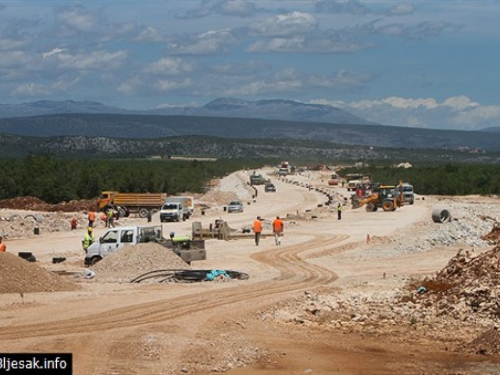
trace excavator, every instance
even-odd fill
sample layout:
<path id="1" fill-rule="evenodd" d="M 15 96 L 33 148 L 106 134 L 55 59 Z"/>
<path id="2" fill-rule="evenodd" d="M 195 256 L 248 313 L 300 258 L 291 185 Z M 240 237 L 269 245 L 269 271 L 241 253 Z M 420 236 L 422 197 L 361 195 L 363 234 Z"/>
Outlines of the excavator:
<path id="1" fill-rule="evenodd" d="M 385 211 L 393 211 L 400 207 L 404 205 L 404 200 L 401 187 L 402 185 L 402 181 L 400 181 L 398 186 L 390 185 L 381 185 L 373 189 L 372 194 L 365 198 L 358 201 L 356 206 L 356 208 L 364 206 L 367 212 L 373 212 L 378 210 L 378 208 L 382 208 Z"/>

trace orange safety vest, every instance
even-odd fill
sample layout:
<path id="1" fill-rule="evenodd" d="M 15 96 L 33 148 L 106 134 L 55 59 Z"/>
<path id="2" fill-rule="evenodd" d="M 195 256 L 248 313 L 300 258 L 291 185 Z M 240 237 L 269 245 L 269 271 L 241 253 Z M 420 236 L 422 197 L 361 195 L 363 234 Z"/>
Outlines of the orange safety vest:
<path id="1" fill-rule="evenodd" d="M 262 231 L 262 222 L 259 220 L 255 220 L 254 222 L 253 229 L 255 233 L 261 233 Z"/>
<path id="2" fill-rule="evenodd" d="M 3 241 L 0 245 L 0 252 L 6 252 L 6 248 L 7 248 L 5 243 Z"/>
<path id="3" fill-rule="evenodd" d="M 93 222 L 95 219 L 95 214 L 94 212 L 90 212 L 88 216 L 88 220 Z"/>
<path id="4" fill-rule="evenodd" d="M 281 219 L 275 219 L 273 223 L 273 228 L 275 232 L 281 232 L 283 231 L 284 223 Z"/>

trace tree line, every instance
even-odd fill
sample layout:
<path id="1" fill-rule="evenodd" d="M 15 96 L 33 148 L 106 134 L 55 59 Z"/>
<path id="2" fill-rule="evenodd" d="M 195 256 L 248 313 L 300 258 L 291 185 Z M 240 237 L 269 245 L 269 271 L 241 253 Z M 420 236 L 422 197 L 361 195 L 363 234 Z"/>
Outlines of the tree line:
<path id="1" fill-rule="evenodd" d="M 58 158 L 50 154 L 44 155 L 29 155 L 23 159 L 0 159 L 0 166 L 3 176 L 0 180 L 0 199 L 11 198 L 21 196 L 31 196 L 39 198 L 48 203 L 58 203 L 64 201 L 84 199 L 93 199 L 99 196 L 100 192 L 108 190 L 124 192 L 144 193 L 149 192 L 153 193 L 162 192 L 175 195 L 183 192 L 202 193 L 211 179 L 220 178 L 237 170 L 248 168 L 257 168 L 265 164 L 265 160 L 258 161 L 252 160 L 231 159 L 212 161 L 186 160 L 127 160 L 123 159 L 111 160 L 67 159 Z"/>
<path id="2" fill-rule="evenodd" d="M 222 159 L 214 161 L 184 160 L 107 159 L 62 159 L 51 154 L 29 155 L 23 159 L 0 159 L 0 166 L 3 173 L 0 182 L 0 199 L 24 196 L 34 196 L 48 203 L 57 203 L 65 201 L 96 198 L 101 191 L 110 190 L 123 192 L 150 193 L 161 192 L 175 195 L 185 192 L 202 193 L 212 179 L 221 178 L 237 170 L 246 168 L 253 169 L 268 165 L 277 165 L 279 160 L 267 159 Z M 418 194 L 449 195 L 495 195 L 500 194 L 500 166 L 487 164 L 449 164 L 440 165 L 421 165 L 406 169 L 387 166 L 373 165 L 363 168 L 347 168 L 337 172 L 344 176 L 349 173 L 361 173 L 370 175 L 373 181 L 385 184 L 396 184 L 400 180 L 411 183 Z"/>

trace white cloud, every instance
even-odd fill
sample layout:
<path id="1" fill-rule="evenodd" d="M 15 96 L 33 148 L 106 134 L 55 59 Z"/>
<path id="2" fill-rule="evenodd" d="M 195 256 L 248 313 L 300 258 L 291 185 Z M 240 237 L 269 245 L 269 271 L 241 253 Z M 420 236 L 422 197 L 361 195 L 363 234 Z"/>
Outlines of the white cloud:
<path id="1" fill-rule="evenodd" d="M 224 29 L 222 30 L 211 30 L 199 35 L 183 37 L 170 37 L 167 46 L 167 52 L 171 54 L 191 54 L 196 55 L 211 54 L 228 51 L 229 48 L 239 43 L 238 39 L 235 37 L 229 29 Z"/>
<path id="2" fill-rule="evenodd" d="M 72 30 L 76 30 L 82 32 L 94 32 L 97 30 L 101 29 L 101 23 L 98 22 L 99 18 L 99 12 L 94 10 L 89 10 L 80 6 L 72 8 L 68 7 L 59 8 L 56 14 L 56 19 L 59 25 L 67 29 Z"/>
<path id="3" fill-rule="evenodd" d="M 160 92 L 165 92 L 178 90 L 187 88 L 193 85 L 193 81 L 189 78 L 184 78 L 186 79 L 178 80 L 160 80 L 155 83 L 154 87 Z"/>
<path id="4" fill-rule="evenodd" d="M 3 52 L 1 56 L 0 63 L 0 69 L 11 68 L 18 68 L 21 66 L 28 64 L 31 60 L 30 56 L 24 52 L 20 51 L 13 51 L 11 52 Z"/>
<path id="5" fill-rule="evenodd" d="M 399 3 L 392 7 L 386 8 L 364 5 L 367 4 L 373 5 L 367 1 L 363 3 L 357 0 L 340 1 L 334 0 L 321 0 L 315 2 L 316 11 L 320 13 L 330 13 L 359 15 L 382 15 L 391 16 L 412 14 L 414 11 L 414 6 L 410 3 L 407 2 Z"/>
<path id="6" fill-rule="evenodd" d="M 156 61 L 156 62 L 147 65 L 144 69 L 145 72 L 160 75 L 177 75 L 187 73 L 194 71 L 194 64 L 179 58 L 166 57 Z"/>
<path id="7" fill-rule="evenodd" d="M 368 100 L 348 102 L 340 101 L 314 100 L 310 103 L 332 105 L 346 110 L 354 114 L 375 122 L 386 125 L 413 127 L 470 130 L 476 130 L 488 127 L 500 126 L 500 106 L 484 106 L 465 96 L 449 97 L 441 103 L 433 98 L 416 98 L 389 97 L 378 100 Z"/>
<path id="8" fill-rule="evenodd" d="M 308 33 L 312 32 L 318 28 L 318 22 L 314 16 L 308 13 L 298 12 L 296 11 L 288 14 L 281 14 L 271 18 L 251 22 L 248 26 L 249 32 L 254 35 L 267 36 L 273 37 L 274 36 L 285 36 Z"/>
<path id="9" fill-rule="evenodd" d="M 460 96 L 456 97 L 452 97 L 447 99 L 443 102 L 443 105 L 451 107 L 458 110 L 461 110 L 469 108 L 474 108 L 479 106 L 479 103 L 474 102 L 469 99 L 468 97 L 464 96 Z"/>
<path id="10" fill-rule="evenodd" d="M 215 11 L 221 14 L 235 16 L 247 17 L 252 15 L 256 12 L 256 8 L 254 4 L 245 0 L 226 0 L 216 5 L 214 8 Z"/>
<path id="11" fill-rule="evenodd" d="M 52 62 L 61 68 L 71 70 L 96 70 L 100 71 L 111 70 L 120 68 L 128 54 L 126 51 L 119 51 L 111 53 L 104 51 L 95 51 L 88 53 L 71 54 L 67 50 L 59 49 L 55 49 L 43 55 L 45 60 Z"/>
<path id="12" fill-rule="evenodd" d="M 365 49 L 372 48 L 374 44 L 364 43 L 366 44 L 361 44 L 348 40 L 340 40 L 336 38 L 332 38 L 325 35 L 313 34 L 306 36 L 295 36 L 288 38 L 273 38 L 269 40 L 258 41 L 250 45 L 246 50 L 248 52 L 265 52 L 288 53 L 350 53 Z"/>
<path id="13" fill-rule="evenodd" d="M 33 83 L 23 83 L 17 87 L 11 92 L 11 96 L 16 97 L 30 97 L 42 95 L 42 96 L 46 94 L 49 90 L 47 89 L 45 85 Z"/>

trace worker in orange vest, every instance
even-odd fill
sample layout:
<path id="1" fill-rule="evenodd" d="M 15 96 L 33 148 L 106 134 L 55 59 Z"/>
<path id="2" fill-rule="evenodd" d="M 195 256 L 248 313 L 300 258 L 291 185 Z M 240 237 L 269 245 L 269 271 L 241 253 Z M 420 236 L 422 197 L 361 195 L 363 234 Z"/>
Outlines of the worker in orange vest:
<path id="1" fill-rule="evenodd" d="M 259 244 L 262 231 L 262 224 L 261 217 L 259 216 L 256 217 L 258 218 L 254 221 L 253 226 L 253 230 L 255 234 L 255 243 L 257 247 Z"/>
<path id="2" fill-rule="evenodd" d="M 88 227 L 92 227 L 94 226 L 95 216 L 95 212 L 91 211 L 90 213 L 89 211 L 88 218 Z"/>
<path id="3" fill-rule="evenodd" d="M 275 220 L 273 222 L 273 230 L 275 237 L 275 242 L 277 246 L 280 245 L 281 245 L 281 237 L 283 234 L 284 226 L 284 222 L 277 216 Z"/>
<path id="4" fill-rule="evenodd" d="M 6 244 L 3 241 L 3 237 L 0 237 L 0 252 L 6 252 L 7 248 Z"/>

